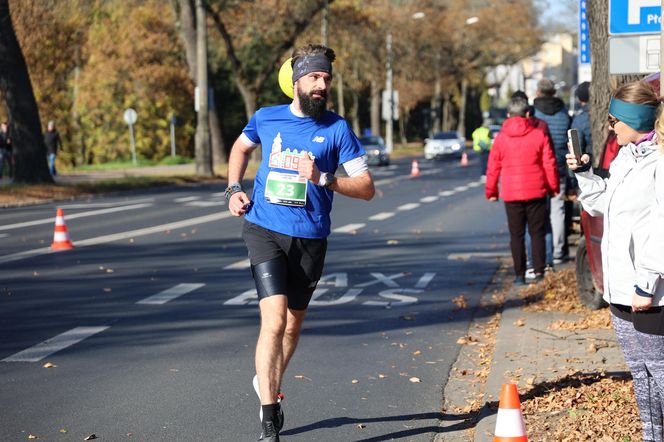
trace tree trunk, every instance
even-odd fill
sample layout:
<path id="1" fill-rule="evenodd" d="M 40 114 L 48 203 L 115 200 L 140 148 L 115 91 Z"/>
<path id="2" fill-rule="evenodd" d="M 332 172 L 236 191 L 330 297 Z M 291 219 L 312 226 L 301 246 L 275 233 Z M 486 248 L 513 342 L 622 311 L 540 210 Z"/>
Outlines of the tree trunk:
<path id="1" fill-rule="evenodd" d="M 203 0 L 196 0 L 196 21 L 198 25 L 196 28 L 197 70 L 198 101 L 199 105 L 196 134 L 195 138 L 196 174 L 204 176 L 213 176 L 210 142 L 209 115 L 208 69 L 207 56 L 207 37 L 206 12 L 203 4 Z"/>
<path id="2" fill-rule="evenodd" d="M 432 122 L 429 136 L 440 131 L 441 113 L 441 79 L 439 73 L 437 69 L 435 76 L 434 87 L 434 93 L 430 103 L 431 109 L 431 120 Z"/>
<path id="3" fill-rule="evenodd" d="M 450 127 L 449 120 L 449 95 L 445 94 L 443 101 L 442 110 L 442 130 L 444 131 L 448 131 Z"/>
<path id="4" fill-rule="evenodd" d="M 9 8 L 8 0 L 0 0 L 0 91 L 5 98 L 10 124 L 13 147 L 13 153 L 15 161 L 14 182 L 31 183 L 54 182 L 47 167 L 46 150 L 42 134 L 39 113 L 31 83 L 26 63 L 14 31 Z"/>
<path id="5" fill-rule="evenodd" d="M 197 54 L 196 31 L 196 21 L 194 13 L 194 5 L 192 0 L 172 0 L 173 8 L 176 12 L 177 20 L 181 39 L 183 43 L 191 80 L 196 84 L 197 82 Z M 227 158 L 223 134 L 217 110 L 216 100 L 213 100 L 209 109 L 209 124 L 212 149 L 213 163 L 220 165 L 226 164 L 226 158 Z M 213 90 L 213 98 L 217 98 Z"/>
<path id="6" fill-rule="evenodd" d="M 343 77 L 340 71 L 335 74 L 338 78 L 337 94 L 338 98 L 338 114 L 343 117 L 345 117 L 345 107 L 344 98 Z"/>
<path id="7" fill-rule="evenodd" d="M 465 137 L 465 115 L 466 111 L 467 91 L 467 79 L 464 77 L 461 84 L 461 96 L 459 106 L 459 114 L 458 121 L 457 130 L 461 135 Z"/>
<path id="8" fill-rule="evenodd" d="M 351 114 L 351 118 L 352 126 L 354 131 L 357 136 L 362 136 L 359 118 L 359 94 L 353 91 L 352 95 Z"/>
<path id="9" fill-rule="evenodd" d="M 380 112 L 381 98 L 381 90 L 377 81 L 372 79 L 371 84 L 371 100 L 370 109 L 371 127 L 372 135 L 380 135 L 381 131 L 380 130 L 381 126 L 380 122 L 381 118 Z"/>
<path id="10" fill-rule="evenodd" d="M 617 75 L 612 77 L 609 73 L 608 60 L 608 14 L 609 4 L 608 0 L 594 0 L 587 3 L 587 12 L 589 28 L 589 36 L 591 51 L 591 59 L 592 79 L 590 91 L 590 117 L 593 146 L 593 165 L 598 166 L 608 133 L 608 126 L 607 121 L 609 104 L 611 99 L 612 91 L 619 86 L 626 83 L 639 80 L 644 75 Z"/>

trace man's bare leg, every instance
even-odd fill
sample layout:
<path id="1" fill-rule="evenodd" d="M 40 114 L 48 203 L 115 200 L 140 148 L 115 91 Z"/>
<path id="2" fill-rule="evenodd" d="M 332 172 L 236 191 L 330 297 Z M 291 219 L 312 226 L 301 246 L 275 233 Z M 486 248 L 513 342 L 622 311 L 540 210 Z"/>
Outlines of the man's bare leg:
<path id="1" fill-rule="evenodd" d="M 261 324 L 259 336 L 256 347 L 255 363 L 258 380 L 261 401 L 261 405 L 275 404 L 284 370 L 284 348 L 283 344 L 287 323 L 287 299 L 285 295 L 273 295 L 261 300 L 259 304 L 261 316 Z"/>
<path id="2" fill-rule="evenodd" d="M 298 343 L 304 318 L 306 314 L 306 310 L 297 310 L 287 309 L 287 322 L 282 344 L 282 354 L 283 366 L 278 387 L 280 388 L 282 379 L 288 365 L 294 353 Z"/>

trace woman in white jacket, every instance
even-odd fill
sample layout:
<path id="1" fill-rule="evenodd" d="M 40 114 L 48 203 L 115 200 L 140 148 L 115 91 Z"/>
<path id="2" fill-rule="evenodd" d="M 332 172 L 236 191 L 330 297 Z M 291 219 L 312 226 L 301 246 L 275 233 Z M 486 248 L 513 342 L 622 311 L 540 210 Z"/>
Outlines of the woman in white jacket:
<path id="1" fill-rule="evenodd" d="M 588 155 L 583 155 L 579 165 L 573 154 L 566 155 L 569 169 L 575 172 L 580 188 L 579 200 L 590 215 L 604 215 L 604 230 L 601 244 L 604 279 L 604 299 L 609 303 L 614 328 L 633 378 L 633 384 L 643 426 L 644 441 L 663 441 L 664 363 L 664 286 L 661 280 L 664 273 L 662 232 L 664 228 L 664 167 L 654 128 L 660 102 L 658 95 L 646 82 L 635 82 L 620 87 L 615 93 L 609 108 L 609 124 L 616 135 L 621 149 L 610 167 L 610 177 L 605 179 L 593 174 Z"/>

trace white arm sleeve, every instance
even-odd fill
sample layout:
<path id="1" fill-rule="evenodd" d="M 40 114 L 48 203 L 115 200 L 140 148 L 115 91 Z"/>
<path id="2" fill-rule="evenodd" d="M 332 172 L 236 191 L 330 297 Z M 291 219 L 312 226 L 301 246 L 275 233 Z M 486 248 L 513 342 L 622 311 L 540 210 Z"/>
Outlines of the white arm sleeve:
<path id="1" fill-rule="evenodd" d="M 246 146 L 250 148 L 254 148 L 258 146 L 258 144 L 249 139 L 244 132 L 242 132 L 239 138 Z"/>
<path id="2" fill-rule="evenodd" d="M 368 171 L 368 166 L 364 157 L 362 156 L 346 162 L 342 164 L 343 167 L 349 177 L 354 177 L 359 175 L 367 171 Z"/>

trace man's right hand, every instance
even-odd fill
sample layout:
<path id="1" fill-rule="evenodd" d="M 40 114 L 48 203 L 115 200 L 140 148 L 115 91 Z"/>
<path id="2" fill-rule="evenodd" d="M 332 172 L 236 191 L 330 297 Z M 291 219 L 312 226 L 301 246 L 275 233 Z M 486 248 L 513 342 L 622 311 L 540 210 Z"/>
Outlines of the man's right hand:
<path id="1" fill-rule="evenodd" d="M 238 217 L 244 215 L 247 211 L 251 203 L 251 201 L 245 192 L 237 192 L 232 194 L 228 202 L 229 210 L 231 214 Z"/>
<path id="2" fill-rule="evenodd" d="M 590 156 L 587 154 L 583 154 L 580 159 L 581 160 L 581 164 L 578 163 L 575 156 L 573 154 L 569 153 L 567 154 L 566 155 L 566 162 L 569 169 L 569 170 L 574 171 L 579 167 L 586 164 L 590 161 Z"/>

